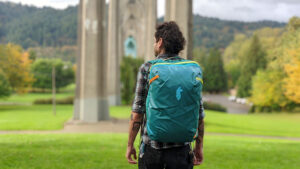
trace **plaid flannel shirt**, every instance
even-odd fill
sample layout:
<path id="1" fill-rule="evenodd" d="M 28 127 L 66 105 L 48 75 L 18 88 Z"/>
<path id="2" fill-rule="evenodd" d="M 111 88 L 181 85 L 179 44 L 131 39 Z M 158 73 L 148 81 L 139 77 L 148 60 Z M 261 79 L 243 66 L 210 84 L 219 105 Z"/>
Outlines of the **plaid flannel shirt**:
<path id="1" fill-rule="evenodd" d="M 156 149 L 163 149 L 182 146 L 189 144 L 190 144 L 190 142 L 180 143 L 166 143 L 155 141 L 150 139 L 147 133 L 146 122 L 146 115 L 145 117 L 146 111 L 146 100 L 148 92 L 149 87 L 148 83 L 149 81 L 148 77 L 150 66 L 151 68 L 151 63 L 147 62 L 139 67 L 139 71 L 137 77 L 137 81 L 135 93 L 135 96 L 132 107 L 132 111 L 136 113 L 143 114 L 144 114 L 144 120 L 142 124 L 141 131 L 142 142 Z M 169 60 L 178 60 L 183 59 L 177 56 L 170 56 L 165 54 L 164 55 L 160 55 L 156 58 L 158 59 Z M 202 119 L 204 118 L 204 111 L 202 99 L 201 98 L 201 102 L 199 112 L 199 118 Z"/>

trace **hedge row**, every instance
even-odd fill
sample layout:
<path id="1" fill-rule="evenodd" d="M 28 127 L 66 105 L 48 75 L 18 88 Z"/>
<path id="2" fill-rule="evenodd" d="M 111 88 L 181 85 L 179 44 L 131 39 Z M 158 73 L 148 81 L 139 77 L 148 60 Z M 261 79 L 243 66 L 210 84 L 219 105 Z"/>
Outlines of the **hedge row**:
<path id="1" fill-rule="evenodd" d="M 74 96 L 71 96 L 66 98 L 60 99 L 56 99 L 56 104 L 73 104 L 74 98 Z M 37 99 L 32 103 L 35 104 L 52 104 L 52 98 L 49 98 L 45 99 Z"/>
<path id="2" fill-rule="evenodd" d="M 208 102 L 204 102 L 203 105 L 205 110 L 212 110 L 222 112 L 227 112 L 227 109 L 221 105 L 216 103 Z"/>

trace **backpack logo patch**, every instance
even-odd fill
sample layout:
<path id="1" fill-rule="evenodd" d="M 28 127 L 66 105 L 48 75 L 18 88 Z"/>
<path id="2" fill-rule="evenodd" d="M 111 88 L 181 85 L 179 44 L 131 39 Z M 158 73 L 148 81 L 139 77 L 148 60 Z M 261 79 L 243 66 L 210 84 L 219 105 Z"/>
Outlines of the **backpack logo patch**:
<path id="1" fill-rule="evenodd" d="M 180 87 L 178 87 L 178 89 L 176 91 L 176 97 L 178 101 L 181 99 L 181 94 L 183 91 L 184 90 Z"/>

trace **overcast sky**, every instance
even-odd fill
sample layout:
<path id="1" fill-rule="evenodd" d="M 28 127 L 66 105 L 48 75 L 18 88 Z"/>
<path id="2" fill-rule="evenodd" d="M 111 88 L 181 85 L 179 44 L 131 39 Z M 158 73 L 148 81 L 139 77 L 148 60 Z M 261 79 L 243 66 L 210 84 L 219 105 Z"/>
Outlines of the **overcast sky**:
<path id="1" fill-rule="evenodd" d="M 287 22 L 290 17 L 295 16 L 300 16 L 300 0 L 194 0 L 194 8 L 193 12 L 204 16 L 215 17 L 222 19 L 233 20 L 251 21 L 264 20 L 272 20 L 284 22 Z M 70 5 L 74 5 L 78 4 L 79 0 L 0 0 L 1 1 L 21 2 L 23 4 L 27 4 L 34 5 L 40 7 L 45 6 L 49 6 L 61 9 L 65 8 Z M 158 0 L 158 15 L 163 17 L 164 13 L 164 0 Z"/>

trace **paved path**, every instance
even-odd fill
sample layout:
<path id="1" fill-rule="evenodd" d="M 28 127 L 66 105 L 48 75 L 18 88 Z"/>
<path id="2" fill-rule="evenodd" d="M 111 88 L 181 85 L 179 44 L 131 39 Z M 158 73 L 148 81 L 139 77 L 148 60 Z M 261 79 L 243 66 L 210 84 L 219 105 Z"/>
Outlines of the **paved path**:
<path id="1" fill-rule="evenodd" d="M 0 131 L 0 134 L 56 134 L 77 133 L 128 133 L 128 120 L 124 120 L 114 119 L 112 120 L 103 122 L 91 123 L 84 123 L 77 121 L 73 121 L 71 120 L 67 122 L 62 130 L 40 131 Z M 205 135 L 225 136 L 236 137 L 250 137 L 254 138 L 273 139 L 279 139 L 286 140 L 299 141 L 300 143 L 300 138 L 292 137 L 270 136 L 255 135 L 245 134 L 240 134 L 220 133 L 216 133 L 206 132 Z"/>
<path id="2" fill-rule="evenodd" d="M 69 121 L 65 123 L 64 128 L 61 130 L 47 130 L 42 131 L 28 130 L 12 131 L 8 131 L 0 130 L 0 134 L 41 134 L 46 133 L 44 134 L 59 133 L 127 133 L 128 131 L 129 125 L 129 120 L 111 119 L 113 120 L 93 123 L 86 123 L 78 121 L 69 120 Z"/>
<path id="3" fill-rule="evenodd" d="M 221 105 L 227 108 L 227 112 L 229 113 L 238 114 L 247 114 L 250 108 L 250 106 L 249 105 L 245 105 L 234 102 L 229 101 L 228 98 L 228 97 L 222 95 L 216 94 L 205 94 L 204 96 L 203 94 L 204 100 L 205 100 L 220 104 Z"/>

